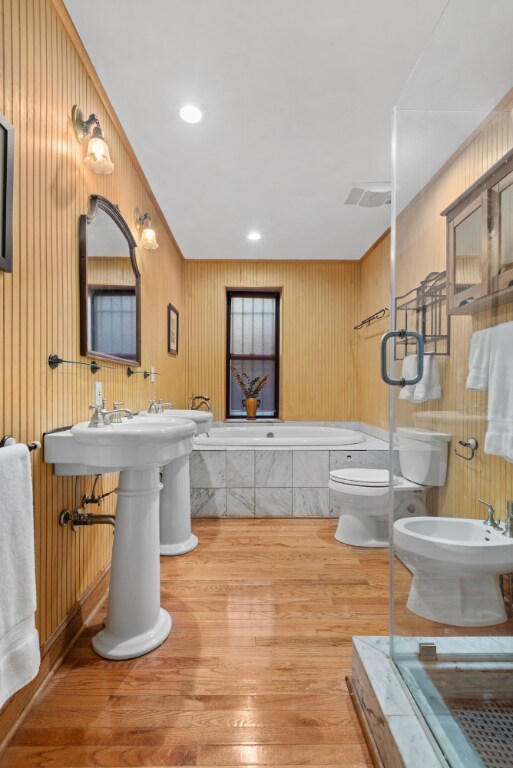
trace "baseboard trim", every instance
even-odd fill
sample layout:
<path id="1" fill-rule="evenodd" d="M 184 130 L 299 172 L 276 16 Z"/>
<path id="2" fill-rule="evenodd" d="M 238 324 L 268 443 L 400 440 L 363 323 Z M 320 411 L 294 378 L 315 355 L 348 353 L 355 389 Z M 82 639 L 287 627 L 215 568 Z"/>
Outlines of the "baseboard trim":
<path id="1" fill-rule="evenodd" d="M 32 706 L 61 664 L 68 650 L 74 643 L 88 621 L 98 609 L 108 591 L 110 572 L 110 562 L 99 574 L 68 613 L 60 624 L 44 644 L 41 650 L 41 664 L 38 674 L 31 682 L 11 697 L 0 712 L 0 756 Z"/>

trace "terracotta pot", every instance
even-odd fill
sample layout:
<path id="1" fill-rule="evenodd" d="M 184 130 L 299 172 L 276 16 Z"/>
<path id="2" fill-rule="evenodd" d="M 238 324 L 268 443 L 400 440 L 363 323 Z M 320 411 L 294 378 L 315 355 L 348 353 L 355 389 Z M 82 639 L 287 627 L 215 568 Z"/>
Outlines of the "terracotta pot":
<path id="1" fill-rule="evenodd" d="M 246 410 L 248 420 L 256 420 L 256 415 L 257 409 L 261 404 L 259 399 L 253 397 L 249 397 L 242 401 L 242 403 Z"/>

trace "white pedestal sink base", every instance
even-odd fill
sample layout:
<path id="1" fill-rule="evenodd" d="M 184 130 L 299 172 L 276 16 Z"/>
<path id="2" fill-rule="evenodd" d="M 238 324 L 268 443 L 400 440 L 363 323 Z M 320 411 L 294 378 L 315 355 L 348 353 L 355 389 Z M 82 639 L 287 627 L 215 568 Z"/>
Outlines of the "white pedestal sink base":
<path id="1" fill-rule="evenodd" d="M 163 488 L 160 500 L 160 554 L 164 556 L 172 556 L 184 554 L 196 548 L 198 544 L 198 538 L 192 533 L 191 526 L 190 493 L 189 454 L 173 460 L 163 468 Z"/>
<path id="2" fill-rule="evenodd" d="M 107 618 L 104 629 L 93 638 L 93 648 L 101 656 L 111 659 L 126 659 L 143 655 L 159 646 L 171 632 L 171 616 L 160 607 L 159 507 L 160 484 L 158 468 L 122 471 L 117 492 L 116 524 L 113 547 Z"/>
<path id="3" fill-rule="evenodd" d="M 105 629 L 99 632 L 92 640 L 92 646 L 96 653 L 105 658 L 115 660 L 120 660 L 134 658 L 145 654 L 153 650 L 162 644 L 171 633 L 172 621 L 170 614 L 164 609 L 160 608 L 157 622 L 154 627 L 139 635 L 125 639 L 122 639 L 111 634 Z"/>

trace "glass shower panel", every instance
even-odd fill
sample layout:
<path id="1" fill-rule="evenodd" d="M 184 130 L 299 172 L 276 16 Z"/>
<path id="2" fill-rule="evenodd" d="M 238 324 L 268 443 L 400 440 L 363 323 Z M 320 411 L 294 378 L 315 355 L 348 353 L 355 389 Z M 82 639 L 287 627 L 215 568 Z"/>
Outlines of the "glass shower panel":
<path id="1" fill-rule="evenodd" d="M 425 339 L 424 378 L 415 387 L 390 387 L 390 468 L 416 485 L 395 482 L 390 513 L 391 543 L 391 655 L 400 678 L 441 753 L 453 768 L 513 766 L 513 629 L 510 575 L 513 571 L 513 540 L 503 535 L 508 500 L 513 499 L 513 463 L 491 451 L 489 415 L 494 407 L 501 424 L 513 423 L 506 400 L 489 393 L 497 384 L 493 367 L 511 360 L 511 377 L 505 384 L 512 404 L 513 369 L 513 283 L 494 283 L 494 263 L 502 273 L 513 265 L 512 188 L 485 175 L 513 150 L 512 52 L 496 46 L 513 20 L 513 4 L 500 1 L 488 4 L 455 0 L 449 2 L 438 26 L 410 77 L 394 111 L 391 251 L 392 329 L 420 330 Z M 399 338 L 390 353 L 389 370 L 396 378 L 411 372 L 415 348 Z M 501 531 L 485 523 L 488 509 L 483 500 L 492 506 Z M 434 282 L 440 289 L 435 295 L 425 288 Z M 500 425 L 505 446 L 510 433 Z"/>

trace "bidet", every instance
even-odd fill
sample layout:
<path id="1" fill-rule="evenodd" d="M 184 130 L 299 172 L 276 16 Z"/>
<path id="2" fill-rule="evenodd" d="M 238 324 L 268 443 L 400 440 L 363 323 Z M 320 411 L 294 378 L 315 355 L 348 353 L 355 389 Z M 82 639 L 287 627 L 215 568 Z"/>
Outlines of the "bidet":
<path id="1" fill-rule="evenodd" d="M 394 522 L 394 541 L 397 555 L 414 574 L 407 603 L 407 608 L 417 615 L 432 621 L 457 626 L 489 626 L 507 621 L 504 602 L 499 586 L 499 574 L 513 572 L 513 538 L 504 537 L 500 531 L 484 524 L 479 520 L 444 517 L 418 517 Z"/>

